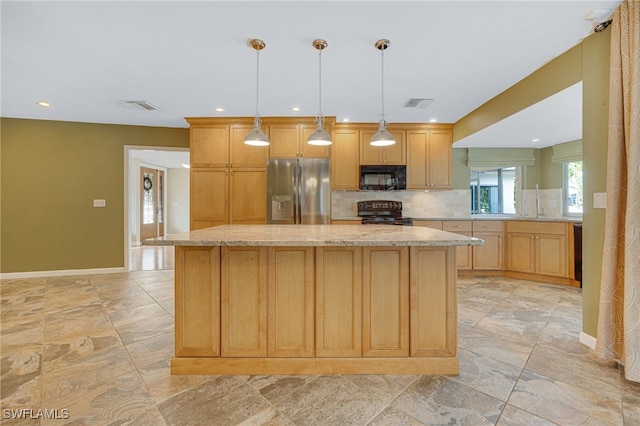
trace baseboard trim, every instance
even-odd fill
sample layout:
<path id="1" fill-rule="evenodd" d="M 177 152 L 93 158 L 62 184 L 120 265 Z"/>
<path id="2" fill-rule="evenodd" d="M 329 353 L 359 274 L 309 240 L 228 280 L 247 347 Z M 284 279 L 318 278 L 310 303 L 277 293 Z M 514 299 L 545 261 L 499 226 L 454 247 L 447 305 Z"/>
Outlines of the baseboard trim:
<path id="1" fill-rule="evenodd" d="M 579 341 L 583 344 L 589 347 L 595 351 L 596 347 L 597 339 L 594 337 L 583 332 L 580 332 Z"/>
<path id="2" fill-rule="evenodd" d="M 106 274 L 113 273 L 120 273 L 125 272 L 124 267 L 119 267 L 117 268 L 106 268 L 84 269 L 63 270 L 43 271 L 20 272 L 12 273 L 0 273 L 0 279 L 21 279 L 32 278 L 55 277 L 65 276 L 84 275 Z"/>

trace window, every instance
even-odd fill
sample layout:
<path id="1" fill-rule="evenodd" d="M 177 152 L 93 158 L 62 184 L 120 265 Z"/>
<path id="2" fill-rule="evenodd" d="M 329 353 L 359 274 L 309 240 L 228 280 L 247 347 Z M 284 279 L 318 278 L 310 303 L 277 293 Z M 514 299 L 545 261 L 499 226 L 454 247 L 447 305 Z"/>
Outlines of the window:
<path id="1" fill-rule="evenodd" d="M 516 176 L 517 172 L 516 167 L 503 167 L 505 168 L 490 169 L 486 170 L 472 168 L 470 174 L 471 204 L 471 214 L 495 214 L 497 213 L 516 214 Z"/>
<path id="2" fill-rule="evenodd" d="M 565 215 L 582 215 L 583 211 L 583 189 L 582 166 L 582 161 L 576 161 L 563 163 L 563 177 L 564 209 Z"/>

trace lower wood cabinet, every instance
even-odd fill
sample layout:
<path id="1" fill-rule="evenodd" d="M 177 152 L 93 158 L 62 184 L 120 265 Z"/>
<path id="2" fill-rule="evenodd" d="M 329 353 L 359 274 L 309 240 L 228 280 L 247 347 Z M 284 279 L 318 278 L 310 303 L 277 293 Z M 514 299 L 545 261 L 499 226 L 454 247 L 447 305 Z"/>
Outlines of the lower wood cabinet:
<path id="1" fill-rule="evenodd" d="M 361 342 L 362 306 L 362 265 L 361 261 L 362 251 L 360 247 L 316 247 L 316 299 L 315 303 L 316 315 L 315 339 L 316 357 L 360 357 L 362 350 Z"/>
<path id="2" fill-rule="evenodd" d="M 220 247 L 179 247 L 175 249 L 176 260 L 175 265 L 175 355 L 189 357 L 196 356 L 213 357 L 220 356 Z"/>
<path id="3" fill-rule="evenodd" d="M 457 326 L 456 276 L 456 271 L 454 263 L 455 254 L 454 247 L 445 250 L 426 247 L 410 247 L 411 260 L 410 269 L 410 339 L 411 357 L 431 357 L 454 356 L 456 352 Z M 426 306 L 430 307 L 428 309 L 420 308 Z"/>
<path id="4" fill-rule="evenodd" d="M 503 236 L 504 232 L 503 227 L 503 221 L 474 221 L 472 236 L 479 238 L 485 241 L 483 246 L 473 246 L 473 270 L 493 270 L 498 271 L 504 269 L 504 249 Z"/>
<path id="5" fill-rule="evenodd" d="M 178 247 L 176 251 L 176 357 L 257 358 L 261 359 L 280 358 L 371 358 L 398 359 L 416 357 L 456 357 L 455 247 L 226 247 Z"/>
<path id="6" fill-rule="evenodd" d="M 267 355 L 267 247 L 221 247 L 221 320 L 221 355 L 228 357 L 263 357 Z"/>
<path id="7" fill-rule="evenodd" d="M 409 356 L 409 249 L 405 247 L 363 247 L 362 269 L 363 293 L 362 355 L 385 357 Z"/>
<path id="8" fill-rule="evenodd" d="M 313 247 L 269 247 L 268 254 L 269 275 L 268 280 L 268 355 L 280 357 L 312 357 L 314 353 L 314 272 L 315 268 L 314 251 Z"/>
<path id="9" fill-rule="evenodd" d="M 473 269 L 473 246 L 458 246 L 456 249 L 456 265 L 458 270 L 469 270 Z M 443 221 L 442 229 L 445 231 L 467 236 L 472 236 L 472 221 Z"/>
<path id="10" fill-rule="evenodd" d="M 509 271 L 569 278 L 569 252 L 567 248 L 568 230 L 568 223 L 526 222 L 514 221 L 507 223 L 507 267 Z"/>

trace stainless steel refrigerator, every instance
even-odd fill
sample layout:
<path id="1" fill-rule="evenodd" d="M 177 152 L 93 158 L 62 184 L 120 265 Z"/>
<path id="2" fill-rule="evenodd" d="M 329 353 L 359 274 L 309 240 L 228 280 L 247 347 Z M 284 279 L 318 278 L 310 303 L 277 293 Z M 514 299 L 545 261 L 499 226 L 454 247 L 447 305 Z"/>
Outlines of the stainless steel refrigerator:
<path id="1" fill-rule="evenodd" d="M 328 159 L 302 158 L 270 158 L 267 163 L 267 223 L 272 224 L 330 224 L 330 198 L 331 194 L 330 179 L 330 164 Z"/>

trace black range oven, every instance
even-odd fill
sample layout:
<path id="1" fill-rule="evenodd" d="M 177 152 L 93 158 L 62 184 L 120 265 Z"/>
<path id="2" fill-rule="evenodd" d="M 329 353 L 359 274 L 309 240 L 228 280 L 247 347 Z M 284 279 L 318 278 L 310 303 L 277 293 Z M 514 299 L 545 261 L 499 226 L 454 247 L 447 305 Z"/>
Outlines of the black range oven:
<path id="1" fill-rule="evenodd" d="M 402 217 L 402 202 L 398 201 L 374 200 L 370 201 L 361 201 L 357 203 L 358 211 L 358 216 L 362 218 L 362 224 L 373 224 L 396 225 L 413 226 L 413 219 L 409 217 Z"/>

